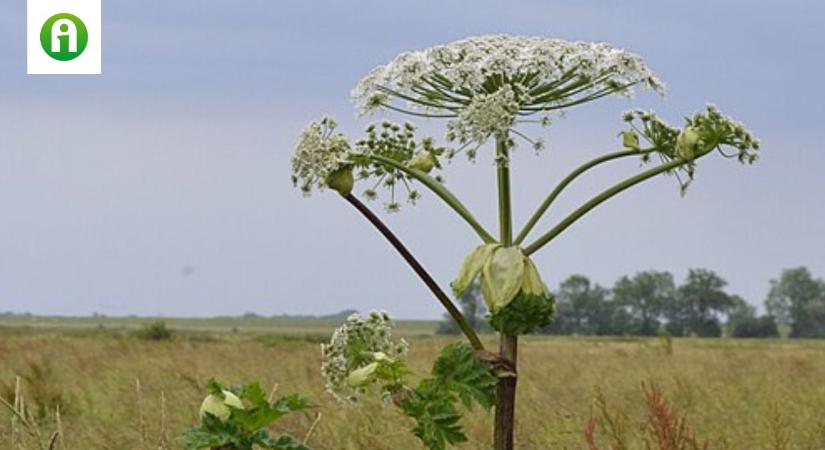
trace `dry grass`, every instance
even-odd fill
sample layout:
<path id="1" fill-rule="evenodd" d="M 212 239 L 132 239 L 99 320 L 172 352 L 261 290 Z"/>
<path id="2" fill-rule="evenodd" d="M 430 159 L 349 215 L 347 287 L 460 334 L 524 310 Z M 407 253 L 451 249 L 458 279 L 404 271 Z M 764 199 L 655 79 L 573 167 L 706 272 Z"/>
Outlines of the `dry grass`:
<path id="1" fill-rule="evenodd" d="M 576 338 L 530 338 L 521 347 L 517 434 L 519 449 L 628 449 L 661 448 L 657 442 L 681 437 L 706 445 L 710 449 L 825 449 L 825 342 L 706 340 L 674 340 L 670 356 L 659 340 L 608 340 Z M 23 398 L 46 441 L 58 428 L 63 432 L 56 448 L 68 450 L 149 450 L 182 448 L 176 437 L 196 420 L 197 409 L 203 395 L 202 384 L 211 375 L 232 384 L 253 380 L 277 387 L 279 393 L 302 392 L 318 403 L 323 416 L 314 430 L 310 445 L 325 450 L 411 449 L 422 448 L 407 430 L 411 424 L 393 409 L 374 402 L 362 408 L 341 409 L 322 393 L 317 343 L 290 340 L 268 343 L 235 334 L 209 340 L 178 336 L 171 340 L 154 342 L 113 335 L 68 336 L 35 334 L 0 338 L 0 397 L 13 400 L 16 377 L 22 379 L 18 397 Z M 0 449 L 35 449 L 31 437 L 21 439 L 20 421 L 4 410 L 0 412 Z M 413 340 L 411 366 L 420 373 L 425 372 L 438 349 L 451 339 L 419 337 Z M 464 449 L 484 449 L 491 438 L 489 415 L 476 410 L 467 423 L 470 440 Z M 303 437 L 317 417 L 316 411 L 281 423 L 281 430 Z M 24 447 L 11 443 L 28 438 Z M 59 422 L 55 414 L 58 404 L 61 409 Z"/>

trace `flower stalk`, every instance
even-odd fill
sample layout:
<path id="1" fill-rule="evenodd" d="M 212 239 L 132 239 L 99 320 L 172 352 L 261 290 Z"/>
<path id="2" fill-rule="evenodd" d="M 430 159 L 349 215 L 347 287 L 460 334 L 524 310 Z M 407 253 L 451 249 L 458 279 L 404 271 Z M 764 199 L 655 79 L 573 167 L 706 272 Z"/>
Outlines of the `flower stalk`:
<path id="1" fill-rule="evenodd" d="M 633 186 L 661 174 L 670 172 L 679 167 L 693 162 L 682 158 L 678 158 L 642 172 L 634 176 L 624 180 L 601 192 L 582 205 L 566 217 L 554 227 L 542 235 L 533 242 L 524 248 L 524 253 L 529 256 L 537 251 L 547 244 L 578 220 L 590 211 L 616 195 Z M 705 152 L 701 157 L 710 152 Z"/>
<path id="2" fill-rule="evenodd" d="M 514 244 L 519 245 L 522 243 L 548 209 L 565 188 L 581 175 L 587 171 L 603 163 L 617 159 L 642 154 L 653 150 L 641 150 L 631 149 L 609 153 L 596 158 L 580 166 L 574 170 L 563 179 L 559 183 L 550 193 L 529 219 L 515 239 Z"/>
<path id="3" fill-rule="evenodd" d="M 496 404 L 494 424 L 494 450 L 513 450 L 514 440 L 515 400 L 517 378 L 515 374 L 517 370 L 517 353 L 518 337 L 513 335 L 500 334 L 499 356 L 510 364 L 513 376 L 501 377 L 499 380 L 496 393 Z M 500 241 L 503 246 L 508 247 L 512 245 L 512 219 L 509 157 L 506 135 L 497 135 L 496 140 L 496 157 L 499 209 Z"/>
<path id="4" fill-rule="evenodd" d="M 458 325 L 475 350 L 484 350 L 483 344 L 473 328 L 442 289 L 406 247 L 400 239 L 388 228 L 385 223 L 365 205 L 352 194 L 342 195 L 359 212 L 386 238 L 430 290 L 452 318 Z"/>

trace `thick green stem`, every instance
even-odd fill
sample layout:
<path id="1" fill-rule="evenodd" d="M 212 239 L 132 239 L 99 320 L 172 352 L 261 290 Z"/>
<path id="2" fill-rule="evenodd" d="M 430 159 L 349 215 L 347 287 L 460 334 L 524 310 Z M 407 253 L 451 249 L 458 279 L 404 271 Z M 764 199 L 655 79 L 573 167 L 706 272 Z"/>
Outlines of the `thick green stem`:
<path id="1" fill-rule="evenodd" d="M 496 241 L 475 218 L 470 212 L 443 184 L 421 171 L 409 167 L 393 159 L 378 155 L 370 155 L 369 158 L 378 163 L 384 164 L 407 174 L 423 184 L 439 197 L 472 227 L 484 243 L 495 243 Z"/>
<path id="2" fill-rule="evenodd" d="M 568 185 L 578 177 L 590 169 L 600 164 L 624 157 L 643 154 L 651 150 L 635 150 L 634 149 L 609 153 L 589 161 L 575 169 L 562 180 L 545 199 L 533 214 L 514 240 L 515 245 L 520 245 L 555 200 Z"/>
<path id="3" fill-rule="evenodd" d="M 494 433 L 494 450 L 512 450 L 514 445 L 515 401 L 517 377 L 514 375 L 500 378 L 497 388 Z M 509 159 L 506 136 L 497 136 L 496 145 L 496 156 L 500 233 L 500 241 L 503 246 L 512 246 L 512 221 Z M 500 338 L 499 355 L 510 363 L 515 375 L 517 363 L 517 336 L 502 334 Z"/>
<path id="4" fill-rule="evenodd" d="M 381 233 L 399 253 L 421 279 L 447 311 L 462 331 L 472 346 L 478 350 L 484 350 L 484 347 L 476 332 L 463 315 L 456 307 L 447 295 L 394 233 L 365 205 L 352 194 L 342 196 L 354 207 L 374 226 L 378 229 Z"/>
<path id="5" fill-rule="evenodd" d="M 549 231 L 524 248 L 524 253 L 529 256 L 541 248 L 579 219 L 587 213 L 602 203 L 625 190 L 635 185 L 653 177 L 677 168 L 682 165 L 689 163 L 691 161 L 681 158 L 677 158 L 666 163 L 645 171 L 616 184 L 592 198 L 570 214 Z"/>

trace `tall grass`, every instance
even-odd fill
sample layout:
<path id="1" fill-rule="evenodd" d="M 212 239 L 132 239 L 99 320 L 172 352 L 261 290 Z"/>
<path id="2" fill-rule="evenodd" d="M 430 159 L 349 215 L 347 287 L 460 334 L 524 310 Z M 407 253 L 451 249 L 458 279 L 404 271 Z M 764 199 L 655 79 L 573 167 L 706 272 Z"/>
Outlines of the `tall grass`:
<path id="1" fill-rule="evenodd" d="M 528 450 L 567 449 L 691 449 L 695 447 L 662 446 L 694 440 L 699 448 L 720 449 L 825 449 L 825 342 L 672 339 L 669 356 L 660 339 L 535 338 L 526 338 L 520 349 L 525 355 L 520 374 L 518 448 Z M 235 384 L 258 379 L 263 385 L 278 386 L 278 393 L 302 392 L 320 406 L 311 413 L 288 418 L 275 430 L 302 436 L 312 428 L 312 446 L 320 450 L 420 449 L 420 445 L 407 429 L 412 425 L 393 408 L 384 407 L 379 400 L 369 400 L 361 407 L 341 408 L 322 392 L 317 337 L 307 342 L 296 339 L 262 339 L 241 334 L 213 335 L 209 340 L 183 334 L 164 341 L 147 341 L 133 337 L 98 334 L 68 336 L 25 334 L 0 340 L 0 395 L 10 406 L 0 407 L 0 449 L 42 450 L 57 432 L 54 450 L 132 450 L 181 449 L 179 434 L 197 421 L 197 411 L 203 395 L 203 381 L 212 376 Z M 409 365 L 418 374 L 425 375 L 433 356 L 450 338 L 414 337 Z M 489 415 L 479 410 L 467 417 L 469 441 L 462 449 L 485 449 L 490 439 Z M 38 413 L 37 399 L 59 398 L 54 404 L 42 399 L 46 414 Z M 41 376 L 33 376 L 32 361 L 41 366 Z M 24 414 L 11 413 L 23 404 Z M 587 439 L 589 425 L 592 444 Z"/>

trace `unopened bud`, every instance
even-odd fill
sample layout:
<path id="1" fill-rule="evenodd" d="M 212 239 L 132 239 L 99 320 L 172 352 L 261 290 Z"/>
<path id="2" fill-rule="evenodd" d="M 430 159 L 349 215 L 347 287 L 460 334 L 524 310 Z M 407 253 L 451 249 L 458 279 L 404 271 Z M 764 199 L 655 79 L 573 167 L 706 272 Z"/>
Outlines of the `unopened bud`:
<path id="1" fill-rule="evenodd" d="M 244 409 L 244 406 L 241 400 L 232 392 L 225 390 L 221 392 L 225 398 L 221 398 L 219 395 L 211 394 L 205 398 L 200 408 L 199 415 L 202 418 L 209 414 L 217 418 L 222 422 L 226 422 L 232 413 L 230 407 L 237 409 Z"/>
<path id="2" fill-rule="evenodd" d="M 325 182 L 328 187 L 339 192 L 342 195 L 347 195 L 351 193 L 354 185 L 354 179 L 351 167 L 344 167 L 333 172 L 326 178 Z"/>
<path id="3" fill-rule="evenodd" d="M 622 143 L 625 148 L 636 150 L 639 150 L 639 136 L 634 130 L 622 131 Z"/>
<path id="4" fill-rule="evenodd" d="M 378 366 L 378 362 L 373 362 L 373 363 L 355 370 L 350 373 L 347 379 L 348 384 L 354 387 L 358 387 L 363 386 L 371 382 L 373 379 Z"/>
<path id="5" fill-rule="evenodd" d="M 433 169 L 435 165 L 435 158 L 428 152 L 421 152 L 412 158 L 408 163 L 408 167 L 421 171 L 425 173 L 429 173 Z"/>
<path id="6" fill-rule="evenodd" d="M 676 141 L 676 152 L 679 157 L 690 160 L 695 157 L 698 144 L 699 144 L 700 138 L 699 132 L 696 128 L 688 126 L 683 129 L 679 134 Z"/>

